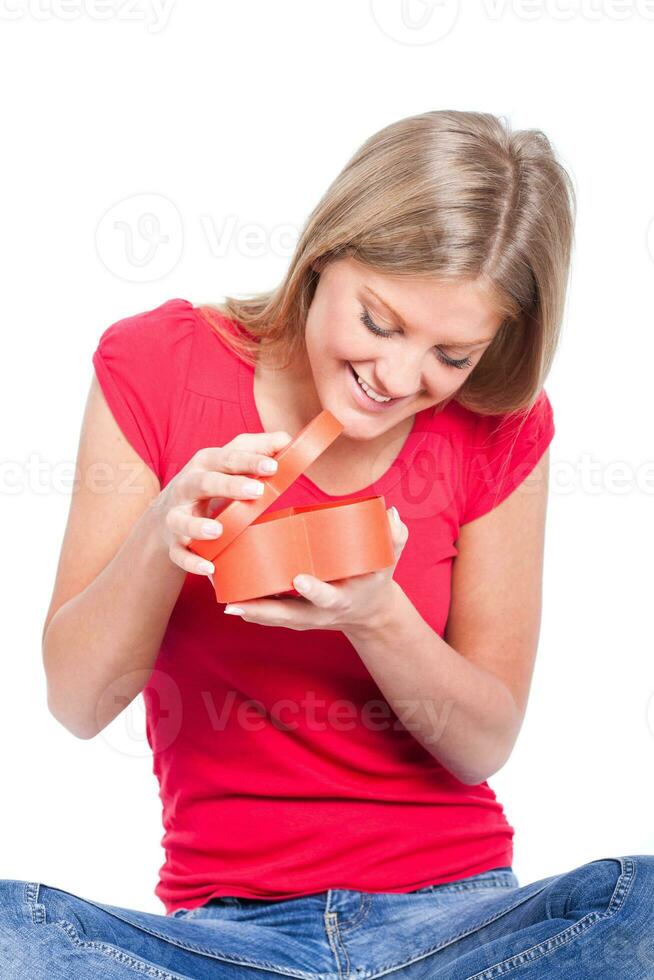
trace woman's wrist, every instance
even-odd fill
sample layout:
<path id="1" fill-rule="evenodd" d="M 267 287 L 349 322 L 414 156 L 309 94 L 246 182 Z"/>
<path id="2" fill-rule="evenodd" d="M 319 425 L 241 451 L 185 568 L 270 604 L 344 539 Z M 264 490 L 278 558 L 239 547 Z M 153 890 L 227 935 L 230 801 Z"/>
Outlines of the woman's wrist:
<path id="1" fill-rule="evenodd" d="M 365 622 L 353 624 L 342 630 L 350 640 L 369 641 L 383 635 L 398 618 L 401 614 L 402 602 L 407 598 L 401 587 L 395 580 L 391 579 L 386 590 L 380 595 L 377 609 L 367 615 Z"/>
<path id="2" fill-rule="evenodd" d="M 169 545 L 165 531 L 165 522 L 166 508 L 163 503 L 163 491 L 152 500 L 133 527 L 132 531 L 141 538 L 144 558 L 147 564 L 152 564 L 152 569 L 160 574 L 169 574 L 173 582 L 184 579 L 187 572 L 171 560 L 169 552 Z"/>

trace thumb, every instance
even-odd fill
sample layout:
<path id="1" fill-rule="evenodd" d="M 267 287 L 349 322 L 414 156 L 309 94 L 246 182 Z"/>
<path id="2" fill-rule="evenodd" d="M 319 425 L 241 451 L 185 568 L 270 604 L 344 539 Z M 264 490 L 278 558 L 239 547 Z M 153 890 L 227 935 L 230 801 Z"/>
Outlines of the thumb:
<path id="1" fill-rule="evenodd" d="M 393 543 L 396 559 L 399 559 L 401 553 L 408 539 L 408 528 L 402 522 L 396 507 L 393 506 L 387 510 L 390 524 Z"/>

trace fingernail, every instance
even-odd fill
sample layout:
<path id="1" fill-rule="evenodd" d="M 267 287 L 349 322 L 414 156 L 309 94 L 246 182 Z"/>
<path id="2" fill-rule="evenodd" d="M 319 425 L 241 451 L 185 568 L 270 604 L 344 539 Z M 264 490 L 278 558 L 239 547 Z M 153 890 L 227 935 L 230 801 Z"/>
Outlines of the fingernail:
<path id="1" fill-rule="evenodd" d="M 310 582 L 307 577 L 302 575 L 298 575 L 293 580 L 295 587 L 303 591 L 308 591 L 310 587 Z"/>
<path id="2" fill-rule="evenodd" d="M 276 460 L 270 459 L 265 459 L 260 462 L 260 468 L 259 466 L 261 472 L 272 473 L 276 471 L 278 467 Z"/>
<path id="3" fill-rule="evenodd" d="M 393 518 L 398 526 L 401 522 L 399 514 L 399 513 L 396 507 L 394 506 L 393 505 L 391 509 Z"/>
<path id="4" fill-rule="evenodd" d="M 205 521 L 202 526 L 202 530 L 203 536 L 208 537 L 215 537 L 219 536 L 222 532 L 222 526 L 217 523 L 213 521 Z"/>
<path id="5" fill-rule="evenodd" d="M 244 608 L 234 605 L 227 605 L 224 610 L 224 613 L 228 614 L 241 615 L 244 613 Z"/>
<path id="6" fill-rule="evenodd" d="M 245 493 L 250 494 L 259 495 L 263 494 L 264 490 L 264 486 L 261 482 L 255 481 L 247 481 L 244 485 L 244 489 Z"/>
<path id="7" fill-rule="evenodd" d="M 201 560 L 197 566 L 197 571 L 201 574 L 208 574 L 213 575 L 215 571 L 215 567 L 212 563 L 205 560 Z"/>

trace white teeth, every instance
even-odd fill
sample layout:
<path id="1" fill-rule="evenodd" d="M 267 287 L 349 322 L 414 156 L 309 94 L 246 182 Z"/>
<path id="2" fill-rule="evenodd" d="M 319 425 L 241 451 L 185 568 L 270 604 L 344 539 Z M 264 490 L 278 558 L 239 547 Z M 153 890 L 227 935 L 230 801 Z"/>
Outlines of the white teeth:
<path id="1" fill-rule="evenodd" d="M 379 395 L 371 388 L 357 375 L 357 380 L 360 386 L 372 400 L 379 402 L 387 402 L 391 400 L 391 398 Z"/>
<path id="2" fill-rule="evenodd" d="M 379 402 L 387 402 L 392 400 L 392 398 L 386 396 L 382 396 L 378 394 L 355 372 L 356 378 L 360 386 L 372 400 Z"/>

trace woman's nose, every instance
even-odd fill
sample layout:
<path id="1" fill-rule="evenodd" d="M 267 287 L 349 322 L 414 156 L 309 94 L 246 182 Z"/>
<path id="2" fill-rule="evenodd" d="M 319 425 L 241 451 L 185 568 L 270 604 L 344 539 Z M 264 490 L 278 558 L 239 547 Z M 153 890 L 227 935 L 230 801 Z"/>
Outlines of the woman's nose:
<path id="1" fill-rule="evenodd" d="M 419 364 L 403 360 L 402 362 L 385 366 L 378 366 L 375 376 L 380 387 L 382 393 L 394 398 L 401 398 L 410 395 L 417 395 L 423 388 L 421 371 Z M 371 384 L 375 385 L 374 379 Z"/>

